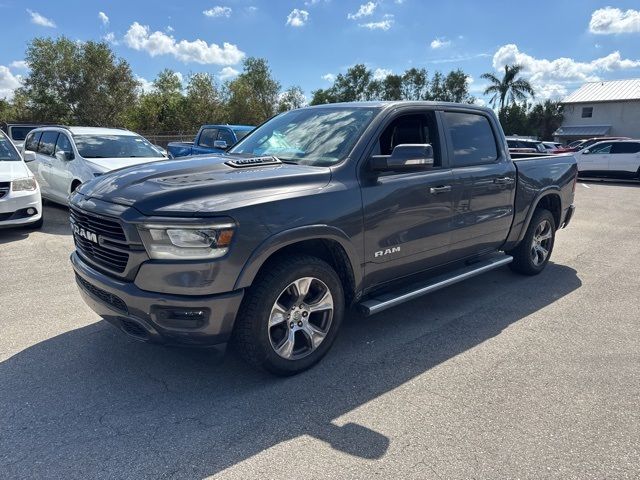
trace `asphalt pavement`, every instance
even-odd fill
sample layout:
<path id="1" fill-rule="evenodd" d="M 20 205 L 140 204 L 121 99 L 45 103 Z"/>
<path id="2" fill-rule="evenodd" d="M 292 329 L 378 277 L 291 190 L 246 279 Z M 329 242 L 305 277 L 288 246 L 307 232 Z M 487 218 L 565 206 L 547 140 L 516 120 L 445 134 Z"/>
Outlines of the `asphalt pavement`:
<path id="1" fill-rule="evenodd" d="M 252 371 L 231 352 L 168 348 L 137 343 L 98 318 L 79 298 L 68 258 L 73 248 L 65 208 L 47 205 L 43 230 L 0 230 L 0 479 L 174 478 L 383 479 L 504 479 L 633 479 L 640 477 L 640 184 L 581 182 L 577 185 L 576 214 L 569 228 L 558 233 L 551 264 L 538 277 L 522 277 L 505 267 L 369 318 L 350 312 L 331 352 L 317 367 L 296 377 L 283 379 Z"/>

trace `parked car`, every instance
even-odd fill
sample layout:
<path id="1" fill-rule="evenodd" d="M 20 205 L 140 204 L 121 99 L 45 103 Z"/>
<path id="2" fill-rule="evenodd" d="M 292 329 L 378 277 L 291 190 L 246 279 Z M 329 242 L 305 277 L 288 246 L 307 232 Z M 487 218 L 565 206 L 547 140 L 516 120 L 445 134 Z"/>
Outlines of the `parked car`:
<path id="1" fill-rule="evenodd" d="M 507 137 L 507 143 L 510 153 L 546 153 L 546 150 L 542 142 L 535 140 L 523 138 Z"/>
<path id="2" fill-rule="evenodd" d="M 215 153 L 221 153 L 236 143 L 250 133 L 255 127 L 251 126 L 237 125 L 204 125 L 200 129 L 193 142 L 170 142 L 167 146 L 168 153 L 170 158 L 194 155 L 199 155 Z"/>
<path id="3" fill-rule="evenodd" d="M 130 336 L 143 341 L 200 346 L 232 341 L 249 364 L 286 376 L 310 367 L 326 354 L 334 340 L 348 306 L 355 305 L 371 315 L 428 292 L 506 264 L 522 274 L 536 275 L 545 268 L 552 252 L 556 230 L 565 227 L 572 218 L 577 168 L 572 155 L 511 160 L 497 116 L 489 109 L 470 105 L 427 102 L 366 102 L 316 106 L 294 110 L 272 118 L 224 154 L 161 162 L 124 169 L 81 185 L 71 198 L 71 215 L 76 249 L 71 258 L 81 296 L 92 309 Z"/>
<path id="4" fill-rule="evenodd" d="M 589 147 L 594 144 L 602 141 L 611 140 L 619 140 L 628 139 L 628 137 L 593 137 L 593 138 L 576 141 L 571 143 L 565 147 L 560 147 L 552 152 L 556 154 L 562 153 L 577 152 L 584 149 Z"/>
<path id="5" fill-rule="evenodd" d="M 574 154 L 576 159 L 580 176 L 588 177 L 587 176 L 640 179 L 640 140 L 614 140 L 610 141 L 605 141 L 594 144 Z"/>
<path id="6" fill-rule="evenodd" d="M 24 141 L 28 133 L 32 130 L 41 126 L 41 124 L 19 123 L 0 123 L 0 128 L 11 140 L 19 151 L 21 151 L 24 144 Z"/>
<path id="7" fill-rule="evenodd" d="M 39 186 L 33 175 L 27 167 L 15 146 L 6 134 L 0 130 L 0 228 L 28 226 L 39 229 L 43 224 L 41 196 Z"/>
<path id="8" fill-rule="evenodd" d="M 54 202 L 67 205 L 69 196 L 80 184 L 110 171 L 125 167 L 166 159 L 154 146 L 141 136 L 128 130 L 107 128 L 51 126 L 38 128 L 28 134 L 24 147 L 25 160 L 41 186 L 43 197 Z M 35 153 L 35 158 L 27 157 L 29 152 Z"/>
<path id="9" fill-rule="evenodd" d="M 543 145 L 545 149 L 546 153 L 553 153 L 558 149 L 563 147 L 563 144 L 558 142 L 542 142 Z"/>

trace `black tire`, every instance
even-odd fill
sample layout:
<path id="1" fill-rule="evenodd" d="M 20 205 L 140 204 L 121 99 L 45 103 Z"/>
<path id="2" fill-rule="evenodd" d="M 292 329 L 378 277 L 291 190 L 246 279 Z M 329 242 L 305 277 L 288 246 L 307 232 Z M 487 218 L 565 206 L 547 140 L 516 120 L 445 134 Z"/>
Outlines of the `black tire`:
<path id="1" fill-rule="evenodd" d="M 34 230 L 41 229 L 43 225 L 44 221 L 44 219 L 42 215 L 41 218 L 37 221 L 34 223 L 29 225 L 29 228 Z"/>
<path id="2" fill-rule="evenodd" d="M 555 241 L 555 237 L 556 227 L 554 218 L 550 211 L 541 208 L 535 211 L 528 228 L 523 239 L 515 249 L 507 253 L 513 256 L 513 260 L 509 265 L 512 270 L 519 273 L 527 275 L 537 275 L 545 268 L 550 259 Z M 538 251 L 535 254 L 534 238 L 544 225 L 548 225 L 550 232 L 550 237 L 539 245 L 542 249 L 547 251 L 546 257 L 542 258 L 543 254 Z"/>
<path id="3" fill-rule="evenodd" d="M 301 372 L 313 366 L 326 354 L 335 339 L 344 315 L 344 293 L 340 279 L 333 268 L 325 262 L 315 257 L 304 255 L 296 255 L 289 258 L 284 257 L 272 263 L 258 276 L 246 293 L 235 323 L 232 342 L 240 356 L 248 363 L 253 366 L 281 376 L 290 376 Z M 333 303 L 332 315 L 329 321 L 326 334 L 319 344 L 304 357 L 295 359 L 286 359 L 279 355 L 272 344 L 271 327 L 268 326 L 276 301 L 280 300 L 287 288 L 294 282 L 305 277 L 312 277 L 330 292 Z M 288 319 L 284 324 L 284 336 L 288 334 Z M 308 322 L 314 314 L 310 313 L 307 319 Z"/>

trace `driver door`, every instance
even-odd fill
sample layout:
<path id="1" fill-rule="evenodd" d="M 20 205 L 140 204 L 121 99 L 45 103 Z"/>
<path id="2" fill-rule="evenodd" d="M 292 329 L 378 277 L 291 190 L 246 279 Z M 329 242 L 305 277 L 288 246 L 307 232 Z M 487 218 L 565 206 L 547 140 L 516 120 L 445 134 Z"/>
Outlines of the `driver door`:
<path id="1" fill-rule="evenodd" d="M 51 161 L 50 183 L 52 189 L 55 193 L 62 201 L 66 201 L 69 194 L 73 177 L 71 170 L 74 160 L 74 155 L 70 140 L 65 133 L 59 133 L 53 157 Z"/>
<path id="2" fill-rule="evenodd" d="M 611 142 L 605 142 L 590 146 L 590 147 L 580 152 L 580 157 L 578 165 L 580 171 L 593 172 L 593 173 L 600 172 L 607 172 L 609 169 L 609 165 L 613 143 Z"/>
<path id="3" fill-rule="evenodd" d="M 418 110 L 412 109 L 410 113 L 400 114 L 391 119 L 384 128 L 365 163 L 361 179 L 361 187 L 364 214 L 366 287 L 374 286 L 448 262 L 453 212 L 452 183 L 454 179 L 451 169 L 443 163 L 442 147 L 443 142 L 438 124 L 436 112 L 432 110 Z M 405 172 L 386 172 L 372 173 L 367 165 L 372 155 L 389 155 L 398 144 L 431 144 L 434 151 L 434 165 L 430 169 Z"/>

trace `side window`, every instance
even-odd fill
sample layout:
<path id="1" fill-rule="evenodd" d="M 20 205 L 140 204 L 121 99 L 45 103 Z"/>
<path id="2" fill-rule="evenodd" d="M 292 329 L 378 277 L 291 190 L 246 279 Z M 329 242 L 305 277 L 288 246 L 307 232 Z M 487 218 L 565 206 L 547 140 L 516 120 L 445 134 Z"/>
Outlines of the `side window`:
<path id="1" fill-rule="evenodd" d="M 610 154 L 612 149 L 613 144 L 611 143 L 602 143 L 589 148 L 591 154 Z"/>
<path id="2" fill-rule="evenodd" d="M 634 154 L 640 152 L 640 142 L 621 142 L 613 144 L 611 154 Z"/>
<path id="3" fill-rule="evenodd" d="M 498 154 L 495 137 L 488 118 L 482 115 L 470 113 L 454 112 L 445 112 L 444 114 L 451 137 L 453 148 L 453 166 L 458 167 L 493 163 L 497 160 Z"/>
<path id="4" fill-rule="evenodd" d="M 211 128 L 210 129 L 206 129 L 202 131 L 199 141 L 198 145 L 204 147 L 209 147 L 213 148 L 214 142 L 217 138 L 218 130 Z"/>
<path id="5" fill-rule="evenodd" d="M 218 135 L 217 140 L 222 140 L 226 142 L 228 147 L 234 144 L 235 142 L 233 135 L 230 130 L 224 129 L 220 129 Z"/>
<path id="6" fill-rule="evenodd" d="M 582 110 L 581 114 L 581 118 L 592 118 L 593 114 L 593 107 L 583 107 Z"/>
<path id="7" fill-rule="evenodd" d="M 379 140 L 375 153 L 379 152 L 380 155 L 390 155 L 395 147 L 402 144 L 431 144 L 434 151 L 434 168 L 442 166 L 440 147 L 436 118 L 434 112 L 426 112 L 423 114 L 415 114 L 403 115 L 395 119 L 388 125 L 380 136 Z"/>
<path id="8" fill-rule="evenodd" d="M 45 131 L 42 135 L 39 144 L 38 149 L 38 153 L 49 156 L 52 156 L 54 153 L 56 142 L 57 142 L 58 132 L 54 131 Z"/>
<path id="9" fill-rule="evenodd" d="M 66 160 L 70 160 L 74 158 L 72 146 L 70 141 L 65 134 L 59 134 L 56 145 L 55 152 L 57 157 L 59 153 L 65 154 L 62 158 Z"/>
<path id="10" fill-rule="evenodd" d="M 25 150 L 32 151 L 34 152 L 37 151 L 38 145 L 39 142 L 42 134 L 42 132 L 31 132 L 27 137 L 25 141 Z"/>

